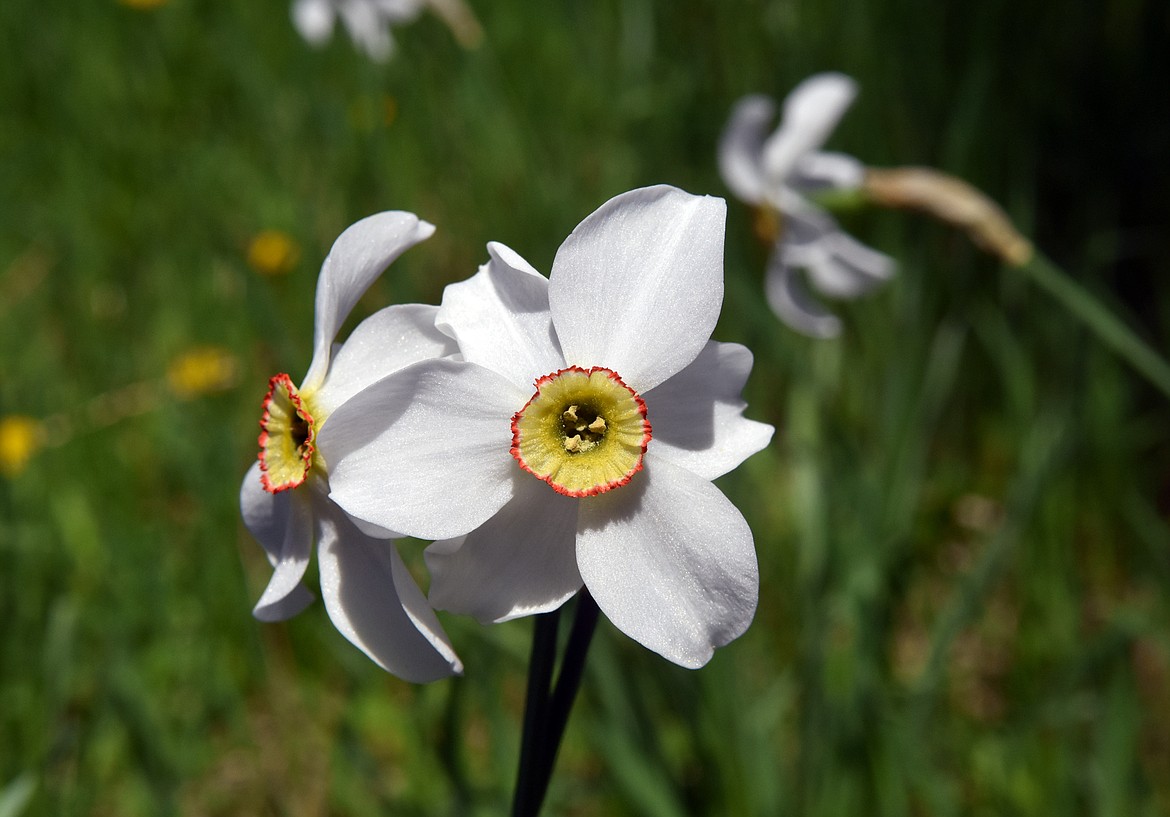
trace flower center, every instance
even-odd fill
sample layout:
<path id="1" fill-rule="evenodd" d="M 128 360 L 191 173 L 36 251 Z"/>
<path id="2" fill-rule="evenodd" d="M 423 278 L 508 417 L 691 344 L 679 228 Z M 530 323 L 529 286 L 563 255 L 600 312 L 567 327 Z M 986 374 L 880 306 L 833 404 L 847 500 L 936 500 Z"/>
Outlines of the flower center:
<path id="1" fill-rule="evenodd" d="M 265 490 L 275 493 L 297 487 L 305 481 L 311 468 L 315 451 L 316 424 L 301 395 L 287 374 L 279 374 L 270 379 L 268 392 L 264 400 L 259 439 L 260 450 L 261 480 Z"/>
<path id="2" fill-rule="evenodd" d="M 536 380 L 536 393 L 522 409 L 513 416 L 511 453 L 523 469 L 546 482 L 559 493 L 577 497 L 596 495 L 624 485 L 642 468 L 642 462 L 651 434 L 644 401 L 611 370 L 597 367 L 588 370 L 572 366 Z"/>

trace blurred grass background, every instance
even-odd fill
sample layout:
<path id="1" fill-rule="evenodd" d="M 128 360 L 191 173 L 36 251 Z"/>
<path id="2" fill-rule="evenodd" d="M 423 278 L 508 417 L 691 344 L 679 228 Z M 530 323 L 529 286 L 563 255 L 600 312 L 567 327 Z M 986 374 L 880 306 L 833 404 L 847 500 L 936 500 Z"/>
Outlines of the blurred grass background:
<path id="1" fill-rule="evenodd" d="M 727 194 L 715 171 L 715 144 L 732 102 L 748 91 L 781 96 L 808 73 L 837 68 L 857 77 L 863 93 L 829 144 L 875 165 L 927 164 L 964 177 L 998 199 L 1039 246 L 1161 351 L 1168 342 L 1170 14 L 1161 0 L 1053 4 L 1034 0 L 950 4 L 921 0 L 475 2 L 486 39 L 466 52 L 433 15 L 396 31 L 400 53 L 386 66 L 367 62 L 341 33 L 321 52 L 297 37 L 284 2 L 168 0 L 157 7 L 6 0 L 0 21 L 0 417 L 26 417 L 32 456 L 0 478 L 0 815 L 490 815 L 504 812 L 515 772 L 530 622 L 487 628 L 447 616 L 466 677 L 417 688 L 385 675 L 334 631 L 319 603 L 286 625 L 259 625 L 248 613 L 269 575 L 264 556 L 238 522 L 238 482 L 252 458 L 265 379 L 282 370 L 299 380 L 310 357 L 315 274 L 333 239 L 357 218 L 384 209 L 410 209 L 439 226 L 436 236 L 401 259 L 360 304 L 355 319 L 396 300 L 437 302 L 444 285 L 473 273 L 489 240 L 505 241 L 546 273 L 561 239 L 608 196 L 661 181 L 698 193 Z M 748 413 L 778 426 L 774 445 L 719 482 L 753 524 L 761 566 L 761 605 L 752 629 L 697 673 L 671 666 L 603 623 L 550 794 L 549 815 L 1153 815 L 1170 813 L 1170 493 L 1166 402 L 1048 299 L 945 227 L 902 212 L 849 213 L 847 228 L 900 261 L 897 279 L 873 296 L 837 308 L 847 325 L 840 341 L 809 342 L 780 326 L 761 301 L 764 248 L 753 242 L 750 212 L 731 202 L 727 238 L 727 300 L 717 339 L 746 342 L 756 354 Z M 252 240 L 267 229 L 292 238 L 267 276 L 248 263 Z"/>

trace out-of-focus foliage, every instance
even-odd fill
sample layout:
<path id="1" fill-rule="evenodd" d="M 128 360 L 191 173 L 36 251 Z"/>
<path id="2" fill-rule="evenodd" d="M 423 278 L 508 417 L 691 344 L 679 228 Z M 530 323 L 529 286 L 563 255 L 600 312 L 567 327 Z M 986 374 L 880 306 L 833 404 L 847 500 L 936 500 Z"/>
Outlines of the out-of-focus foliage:
<path id="1" fill-rule="evenodd" d="M 714 147 L 732 102 L 748 91 L 781 97 L 805 75 L 833 68 L 857 77 L 862 94 L 829 144 L 877 165 L 930 164 L 986 189 L 1045 251 L 1160 349 L 1168 350 L 1168 224 L 1167 5 L 1151 0 L 1053 5 L 1035 0 L 706 2 L 474 2 L 485 32 L 481 47 L 465 52 L 433 16 L 396 31 L 399 51 L 388 65 L 371 64 L 340 36 L 319 52 L 298 39 L 282 2 L 55 3 L 5 0 L 0 15 L 0 421 L 9 432 L 0 490 L 0 811 L 23 814 L 498 815 L 509 797 L 518 746 L 528 623 L 486 627 L 447 617 L 467 677 L 418 688 L 386 676 L 331 628 L 320 605 L 286 625 L 259 625 L 248 613 L 268 574 L 264 556 L 238 523 L 238 481 L 254 455 L 259 405 L 268 376 L 309 357 L 315 272 L 333 238 L 352 221 L 382 209 L 411 209 L 440 228 L 365 296 L 357 316 L 394 301 L 437 301 L 444 285 L 473 273 L 490 239 L 508 243 L 545 272 L 562 237 L 609 195 L 654 182 L 721 196 Z M 717 339 L 746 342 L 756 354 L 748 413 L 778 425 L 776 443 L 720 483 L 753 523 L 762 570 L 761 608 L 752 629 L 699 672 L 680 670 L 602 626 L 550 795 L 550 815 L 1161 814 L 1170 807 L 1170 552 L 1166 404 L 1052 302 L 944 226 L 901 212 L 840 213 L 851 234 L 899 259 L 898 277 L 876 295 L 841 306 L 843 337 L 822 343 L 792 335 L 766 310 L 760 290 L 764 257 L 746 210 L 732 205 L 727 228 L 727 306 Z M 257 236 L 287 236 L 283 251 L 257 252 Z"/>

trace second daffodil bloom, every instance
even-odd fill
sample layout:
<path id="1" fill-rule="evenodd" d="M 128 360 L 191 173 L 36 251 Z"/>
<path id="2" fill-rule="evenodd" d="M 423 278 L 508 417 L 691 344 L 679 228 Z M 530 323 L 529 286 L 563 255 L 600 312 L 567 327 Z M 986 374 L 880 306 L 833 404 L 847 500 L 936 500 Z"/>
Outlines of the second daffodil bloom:
<path id="1" fill-rule="evenodd" d="M 555 609 L 585 586 L 611 621 L 625 633 L 679 665 L 696 668 L 745 630 L 754 615 L 758 594 L 758 571 L 752 535 L 740 511 L 711 482 L 769 443 L 772 427 L 744 418 L 740 393 L 751 367 L 751 353 L 741 345 L 709 341 L 722 305 L 725 203 L 660 185 L 619 195 L 585 219 L 561 245 L 548 279 L 502 244 L 489 244 L 490 260 L 470 280 L 447 287 L 437 318 L 438 327 L 458 341 L 461 360 L 432 359 L 388 377 L 342 406 L 318 439 L 332 470 L 330 496 L 355 517 L 417 537 L 438 540 L 427 549 L 432 604 L 491 623 Z"/>
<path id="2" fill-rule="evenodd" d="M 813 299 L 796 272 L 805 269 L 812 287 L 827 297 L 855 298 L 893 276 L 894 264 L 891 258 L 856 241 L 841 229 L 834 218 L 807 197 L 824 190 L 856 190 L 862 183 L 866 168 L 852 156 L 819 150 L 857 94 L 855 81 L 840 73 L 821 73 L 804 80 L 786 98 L 779 128 L 768 134 L 776 111 L 773 101 L 757 94 L 738 101 L 718 145 L 719 166 L 725 183 L 738 198 L 759 208 L 771 226 L 773 248 L 767 264 L 766 297 L 775 314 L 794 329 L 815 337 L 831 337 L 840 333 L 840 321 Z"/>
<path id="3" fill-rule="evenodd" d="M 411 22 L 429 7 L 445 21 L 462 44 L 472 46 L 477 43 L 482 34 L 479 24 L 471 10 L 462 0 L 294 0 L 292 7 L 292 21 L 304 39 L 314 46 L 321 46 L 331 38 L 336 19 L 340 18 L 354 43 L 370 58 L 380 62 L 389 59 L 395 51 L 395 43 L 391 31 L 392 26 Z"/>
<path id="4" fill-rule="evenodd" d="M 312 45 L 323 45 L 332 34 L 336 18 L 340 17 L 352 40 L 370 58 L 379 62 L 387 60 L 394 53 L 395 45 L 390 31 L 391 26 L 413 21 L 425 7 L 427 0 L 293 0 L 292 19 L 299 33 Z"/>
<path id="5" fill-rule="evenodd" d="M 357 326 L 343 345 L 333 345 L 341 325 L 366 289 L 402 252 L 433 234 L 434 227 L 409 213 L 385 212 L 356 222 L 337 239 L 323 265 L 317 285 L 313 359 L 299 388 L 286 373 L 273 376 L 262 408 L 259 460 L 246 473 L 239 497 L 245 525 L 265 549 L 275 571 L 253 614 L 264 621 L 282 620 L 300 612 L 313 598 L 301 583 L 316 541 L 322 594 L 329 617 L 341 633 L 387 671 L 412 682 L 430 681 L 459 672 L 462 667 L 431 607 L 403 563 L 389 531 L 356 522 L 328 499 L 329 466 L 316 445 L 322 429 L 347 423 L 335 413 L 371 383 L 411 363 L 455 352 L 454 343 L 433 327 L 437 306 L 397 305 L 378 311 Z"/>

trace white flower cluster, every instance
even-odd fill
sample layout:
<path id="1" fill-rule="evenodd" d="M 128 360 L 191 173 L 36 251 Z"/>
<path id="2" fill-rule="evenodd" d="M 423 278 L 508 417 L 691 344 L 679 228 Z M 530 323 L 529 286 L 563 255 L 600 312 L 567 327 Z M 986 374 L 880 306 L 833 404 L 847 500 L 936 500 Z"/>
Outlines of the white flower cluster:
<path id="1" fill-rule="evenodd" d="M 260 455 L 240 490 L 244 522 L 268 553 L 275 572 L 254 613 L 266 621 L 294 616 L 313 598 L 301 582 L 315 542 L 326 610 L 339 630 L 381 666 L 406 680 L 428 681 L 463 669 L 431 606 L 493 622 L 556 609 L 584 587 L 618 629 L 679 665 L 697 668 L 747 628 L 757 607 L 758 571 L 752 535 L 741 513 L 711 482 L 769 444 L 773 427 L 745 418 L 741 393 L 753 361 L 746 347 L 710 340 L 723 300 L 724 201 L 660 185 L 616 196 L 583 221 L 561 245 L 547 279 L 503 244 L 488 245 L 489 260 L 470 279 L 446 287 L 440 306 L 392 305 L 361 322 L 343 345 L 333 345 L 339 328 L 362 293 L 399 254 L 429 236 L 434 228 L 410 214 L 390 211 L 362 220 L 341 234 L 325 262 L 318 282 L 313 360 L 299 388 L 284 374 L 272 378 L 261 423 Z M 431 580 L 428 601 L 405 567 L 393 539 L 406 535 L 434 541 L 425 552 Z"/>

